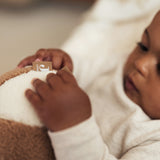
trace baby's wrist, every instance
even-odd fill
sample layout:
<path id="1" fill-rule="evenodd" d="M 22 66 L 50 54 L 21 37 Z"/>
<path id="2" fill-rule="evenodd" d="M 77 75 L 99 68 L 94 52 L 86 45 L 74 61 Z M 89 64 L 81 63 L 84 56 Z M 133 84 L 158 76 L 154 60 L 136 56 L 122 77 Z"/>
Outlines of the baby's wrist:
<path id="1" fill-rule="evenodd" d="M 71 119 L 66 120 L 65 118 L 64 121 L 60 121 L 57 123 L 53 122 L 55 123 L 50 123 L 54 125 L 50 125 L 48 128 L 49 131 L 53 132 L 57 132 L 70 128 L 75 126 L 83 122 L 91 117 L 91 111 L 90 113 L 86 113 L 78 117 L 74 117 L 71 121 Z"/>

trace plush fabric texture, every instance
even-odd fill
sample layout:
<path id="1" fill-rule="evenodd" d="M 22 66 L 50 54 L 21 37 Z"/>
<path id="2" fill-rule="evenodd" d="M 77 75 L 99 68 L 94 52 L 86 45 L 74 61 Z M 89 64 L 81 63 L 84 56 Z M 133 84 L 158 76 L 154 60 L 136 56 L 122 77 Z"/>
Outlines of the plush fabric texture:
<path id="1" fill-rule="evenodd" d="M 47 129 L 42 125 L 32 107 L 28 103 L 22 102 L 26 100 L 24 92 L 27 88 L 31 82 L 32 77 L 40 75 L 41 78 L 46 76 L 47 73 L 40 73 L 33 71 L 31 66 L 26 68 L 18 69 L 18 68 L 7 73 L 6 73 L 0 77 L 0 135 L 0 160 L 55 160 L 54 153 L 52 148 L 50 140 L 47 134 Z M 26 81 L 30 81 L 27 84 Z"/>
<path id="2" fill-rule="evenodd" d="M 20 123 L 15 122 L 2 119 L 0 119 L 0 160 L 54 160 L 54 153 L 51 146 L 50 141 L 46 133 L 47 129 L 43 128 L 35 127 L 28 126 Z"/>

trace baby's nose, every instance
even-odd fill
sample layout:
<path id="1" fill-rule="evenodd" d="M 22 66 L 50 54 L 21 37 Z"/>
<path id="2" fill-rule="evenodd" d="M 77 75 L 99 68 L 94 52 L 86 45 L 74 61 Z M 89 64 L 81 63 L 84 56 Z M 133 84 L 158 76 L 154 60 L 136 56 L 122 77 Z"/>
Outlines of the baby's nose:
<path id="1" fill-rule="evenodd" d="M 142 76 L 147 77 L 149 73 L 150 69 L 151 71 L 155 63 L 155 57 L 154 56 L 150 54 L 145 54 L 147 55 L 144 55 L 140 57 L 135 60 L 135 66 L 137 70 Z"/>

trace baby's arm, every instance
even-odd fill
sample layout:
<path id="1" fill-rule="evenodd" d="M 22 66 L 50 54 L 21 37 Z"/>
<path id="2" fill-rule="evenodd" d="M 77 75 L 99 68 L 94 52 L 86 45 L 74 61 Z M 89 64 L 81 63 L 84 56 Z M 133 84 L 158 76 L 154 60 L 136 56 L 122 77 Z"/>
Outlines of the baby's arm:
<path id="1" fill-rule="evenodd" d="M 95 160 L 140 160 L 144 159 L 151 160 L 160 160 L 160 154 L 159 150 L 160 146 L 160 141 L 149 141 L 131 148 L 126 151 L 122 149 L 122 154 L 118 158 L 113 155 L 109 150 L 108 146 L 104 142 L 101 136 L 100 131 L 93 116 L 91 114 L 91 107 L 89 99 L 85 92 L 80 89 L 75 79 L 71 73 L 63 69 L 57 72 L 57 74 L 49 74 L 47 77 L 47 83 L 40 80 L 34 80 L 33 84 L 36 90 L 36 93 L 31 90 L 26 90 L 26 95 L 28 99 L 32 104 L 40 118 L 49 130 L 49 134 L 55 151 L 56 159 L 59 160 Z"/>

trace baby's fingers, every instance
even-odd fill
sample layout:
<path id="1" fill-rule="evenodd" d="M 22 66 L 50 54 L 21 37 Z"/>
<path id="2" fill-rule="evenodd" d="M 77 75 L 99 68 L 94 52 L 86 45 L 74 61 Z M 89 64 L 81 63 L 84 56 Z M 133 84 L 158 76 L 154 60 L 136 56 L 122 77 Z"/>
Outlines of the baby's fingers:
<path id="1" fill-rule="evenodd" d="M 30 56 L 22 60 L 18 65 L 19 68 L 22 68 L 28 65 L 32 65 L 32 61 L 33 62 L 37 59 L 35 55 L 34 56 Z"/>
<path id="2" fill-rule="evenodd" d="M 73 64 L 71 59 L 69 55 L 65 52 L 59 49 L 48 49 L 47 51 L 52 57 L 53 68 L 58 70 L 64 67 L 65 66 L 67 66 L 71 72 L 72 70 L 73 72 Z"/>
<path id="3" fill-rule="evenodd" d="M 53 55 L 52 60 L 52 64 L 54 69 L 58 70 L 61 69 L 63 61 L 62 56 L 58 54 L 54 54 L 56 55 Z"/>
<path id="4" fill-rule="evenodd" d="M 60 77 L 55 74 L 51 73 L 49 74 L 48 74 L 46 79 L 48 83 L 51 87 L 53 89 L 60 88 L 58 89 L 62 88 L 63 82 Z"/>
<path id="5" fill-rule="evenodd" d="M 67 55 L 66 54 L 63 58 L 63 67 L 66 67 L 64 66 L 68 67 L 71 72 L 73 71 L 73 64 L 71 58 Z"/>
<path id="6" fill-rule="evenodd" d="M 42 49 L 38 50 L 36 54 L 32 56 L 30 56 L 22 60 L 18 65 L 19 68 L 22 68 L 29 65 L 32 65 L 33 62 L 37 60 L 40 61 L 41 61 L 47 57 L 49 57 L 49 54 L 47 54 L 45 49 Z"/>
<path id="7" fill-rule="evenodd" d="M 39 107 L 39 110 L 42 103 L 42 101 L 40 97 L 34 92 L 30 89 L 29 89 L 27 90 L 26 90 L 25 94 L 30 103 L 32 104 L 35 109 Z"/>
<path id="8" fill-rule="evenodd" d="M 33 86 L 34 86 L 36 91 L 41 98 L 42 100 L 43 98 L 43 100 L 48 98 L 48 96 L 50 93 L 50 88 L 46 83 L 41 80 L 37 79 L 36 78 L 33 82 Z"/>
<path id="9" fill-rule="evenodd" d="M 36 53 L 36 58 L 40 60 L 41 61 L 52 61 L 52 56 L 48 50 L 46 49 L 39 49 Z"/>
<path id="10" fill-rule="evenodd" d="M 76 85 L 77 85 L 76 79 L 75 78 L 68 68 L 66 67 L 62 68 L 64 69 L 58 71 L 57 74 L 65 83 L 70 83 Z"/>

